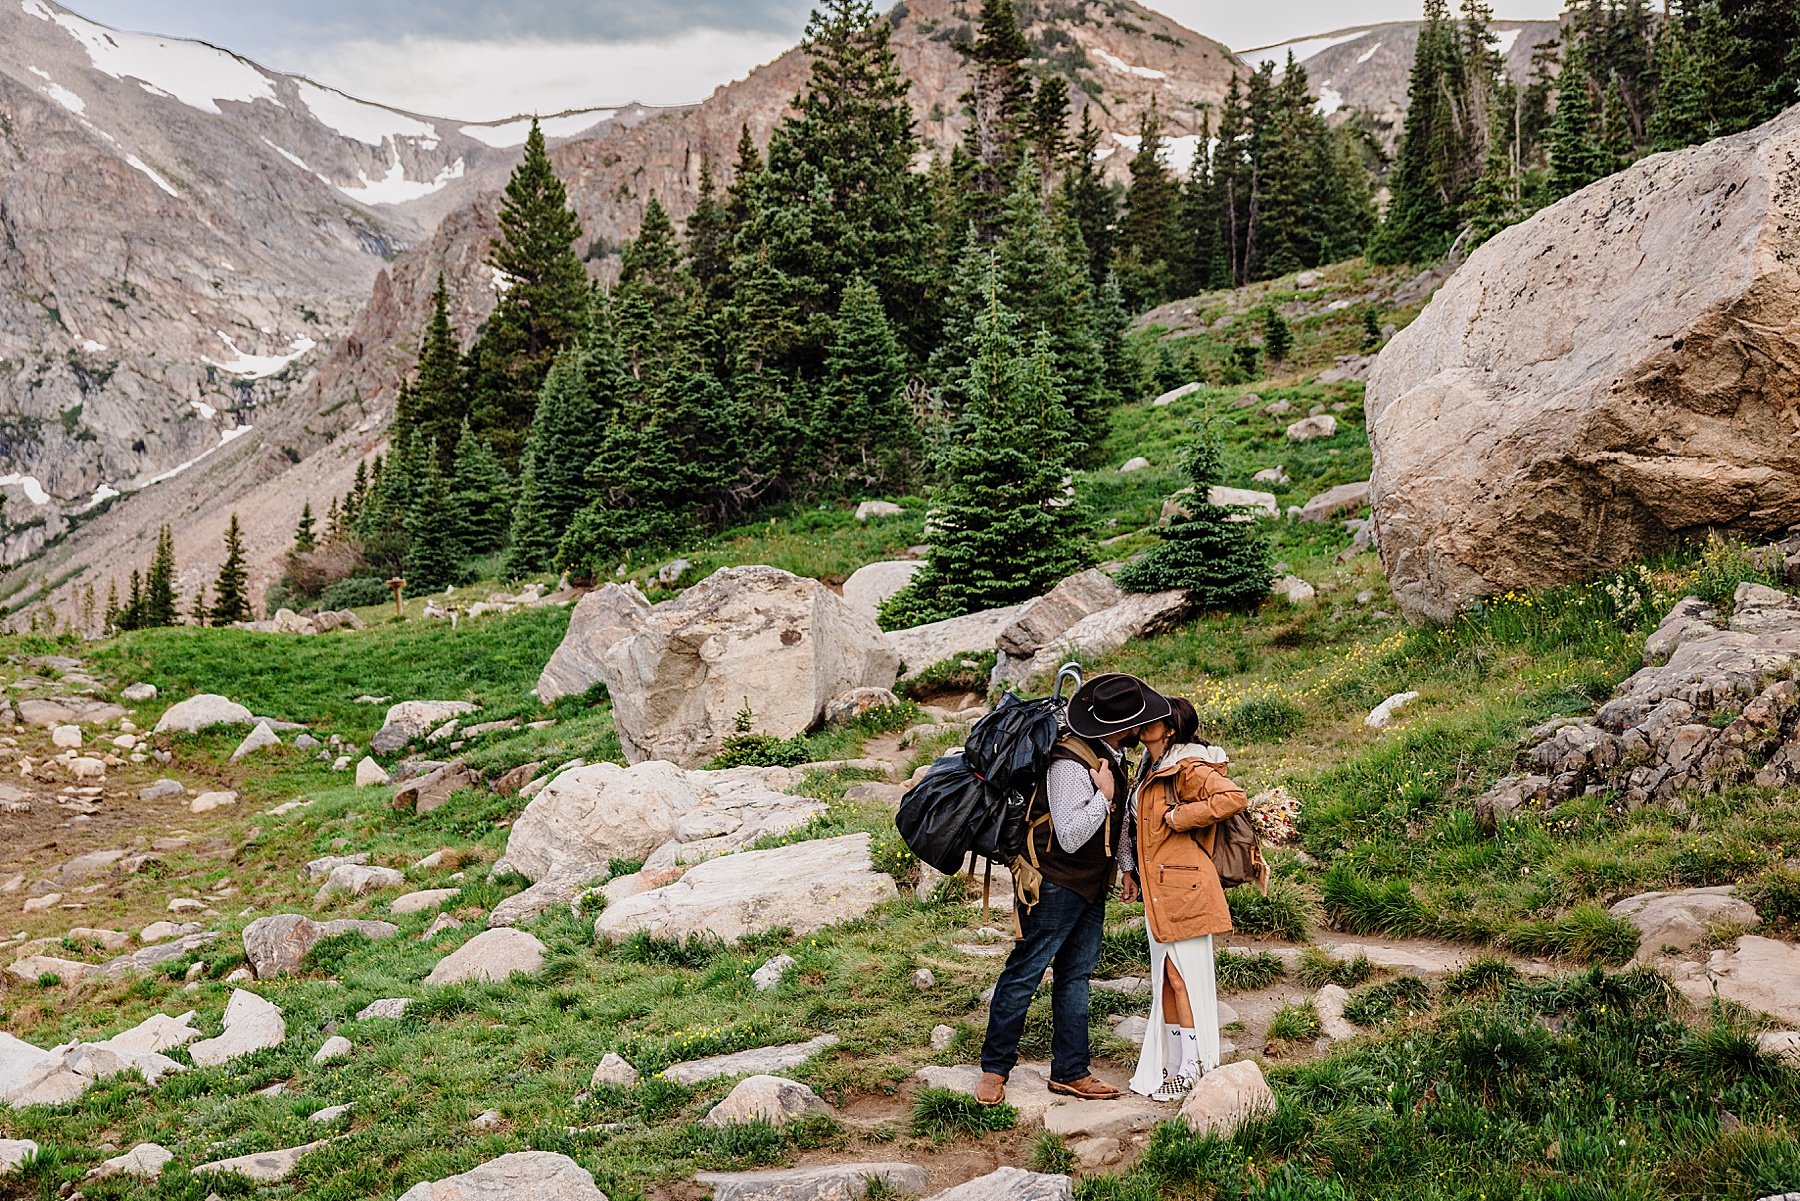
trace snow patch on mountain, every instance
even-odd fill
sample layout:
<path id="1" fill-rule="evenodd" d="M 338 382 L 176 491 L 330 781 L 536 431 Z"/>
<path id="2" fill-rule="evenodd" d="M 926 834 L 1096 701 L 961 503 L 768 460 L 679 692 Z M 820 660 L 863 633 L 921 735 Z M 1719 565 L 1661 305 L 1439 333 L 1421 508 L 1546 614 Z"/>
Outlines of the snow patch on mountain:
<path id="1" fill-rule="evenodd" d="M 1503 57 L 1509 54 L 1523 30 L 1518 29 L 1500 31 L 1494 34 L 1495 40 L 1493 48 L 1497 54 Z"/>
<path id="2" fill-rule="evenodd" d="M 50 496 L 34 476 L 16 473 L 0 476 L 0 486 L 20 486 L 26 497 L 32 504 L 41 506 L 50 502 Z"/>
<path id="3" fill-rule="evenodd" d="M 39 88 L 53 100 L 66 109 L 78 115 L 85 114 L 86 102 L 82 97 L 57 83 L 49 73 L 37 67 L 33 66 L 28 68 L 31 73 L 48 82 Z"/>
<path id="4" fill-rule="evenodd" d="M 460 126 L 460 133 L 491 147 L 504 148 L 523 145 L 528 136 L 532 118 L 525 117 L 496 124 L 467 124 Z M 585 131 L 613 117 L 617 109 L 598 109 L 540 119 L 539 124 L 545 138 L 569 137 Z"/>
<path id="5" fill-rule="evenodd" d="M 317 120 L 345 137 L 379 148 L 390 138 L 415 138 L 426 149 L 435 148 L 440 140 L 436 127 L 426 122 L 378 105 L 358 100 L 339 92 L 302 80 L 296 84 L 302 102 Z"/>
<path id="6" fill-rule="evenodd" d="M 170 195 L 179 199 L 180 194 L 166 179 L 136 156 L 128 154 L 126 158 L 127 164 L 150 178 L 157 186 Z"/>
<path id="7" fill-rule="evenodd" d="M 216 446 L 189 460 L 151 478 L 131 490 L 141 490 L 175 477 L 179 475 L 228 445 L 234 440 L 251 432 L 252 426 L 242 425 L 221 432 L 220 441 Z"/>
<path id="8" fill-rule="evenodd" d="M 1350 33 L 1317 37 L 1246 51 L 1240 57 L 1254 69 L 1266 62 L 1274 65 L 1277 74 L 1284 72 L 1288 56 L 1290 52 L 1297 63 L 1301 63 L 1331 47 L 1366 36 L 1367 30 L 1357 30 Z"/>
<path id="9" fill-rule="evenodd" d="M 1360 65 L 1367 62 L 1381 49 L 1383 42 L 1378 41 L 1357 58 L 1356 64 Z M 1516 30 L 1513 37 L 1516 41 Z"/>
<path id="10" fill-rule="evenodd" d="M 1343 96 L 1339 92 L 1327 85 L 1321 85 L 1315 109 L 1320 117 L 1328 117 L 1334 114 L 1342 108 L 1344 104 Z"/>
<path id="11" fill-rule="evenodd" d="M 222 50 L 200 42 L 116 31 L 68 13 L 56 12 L 38 0 L 22 0 L 25 13 L 60 26 L 83 45 L 94 68 L 115 79 L 136 79 L 147 91 L 168 96 L 213 115 L 221 112 L 215 100 L 251 102 L 264 98 L 280 106 L 272 80 L 248 62 Z"/>
<path id="12" fill-rule="evenodd" d="M 366 205 L 395 205 L 422 198 L 441 190 L 454 180 L 461 178 L 465 171 L 465 160 L 460 157 L 430 181 L 415 181 L 408 179 L 396 148 L 390 170 L 386 176 L 371 181 L 361 170 L 356 174 L 360 183 L 353 185 L 334 185 L 344 194 Z"/>
<path id="13" fill-rule="evenodd" d="M 1175 173 L 1184 177 L 1190 172 L 1195 156 L 1200 152 L 1202 141 L 1201 135 L 1183 135 L 1172 137 L 1165 137 L 1159 159 Z M 1141 147 L 1141 136 L 1114 133 L 1110 136 L 1118 145 L 1098 150 L 1095 157 L 1103 160 L 1122 150 L 1130 157 L 1135 156 Z"/>
<path id="14" fill-rule="evenodd" d="M 1152 80 L 1163 79 L 1167 77 L 1165 72 L 1150 68 L 1129 64 L 1124 60 L 1102 49 L 1092 47 L 1091 52 L 1102 61 L 1117 71 Z"/>
<path id="15" fill-rule="evenodd" d="M 276 374 L 315 348 L 316 343 L 312 338 L 300 337 L 290 342 L 290 353 L 284 356 L 276 355 L 259 356 L 246 354 L 237 347 L 233 339 L 223 331 L 214 331 L 234 356 L 230 361 L 218 361 L 203 357 L 201 361 L 231 374 L 248 379 L 260 379 Z"/>

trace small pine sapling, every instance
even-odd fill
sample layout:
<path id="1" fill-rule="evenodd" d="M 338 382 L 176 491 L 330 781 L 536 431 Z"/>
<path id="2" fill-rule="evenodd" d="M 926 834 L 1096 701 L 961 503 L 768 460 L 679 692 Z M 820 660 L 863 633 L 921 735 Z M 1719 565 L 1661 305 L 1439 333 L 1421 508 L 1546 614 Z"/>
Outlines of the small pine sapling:
<path id="1" fill-rule="evenodd" d="M 1184 463 L 1195 490 L 1186 503 L 1191 515 L 1177 518 L 1163 535 L 1163 541 L 1139 561 L 1123 568 L 1115 578 L 1128 591 L 1147 593 L 1186 588 L 1194 604 L 1203 609 L 1245 609 L 1254 607 L 1269 594 L 1274 574 L 1268 543 L 1238 509 L 1210 503 L 1210 492 L 1223 473 L 1223 457 L 1217 441 L 1202 429 L 1184 451 Z"/>

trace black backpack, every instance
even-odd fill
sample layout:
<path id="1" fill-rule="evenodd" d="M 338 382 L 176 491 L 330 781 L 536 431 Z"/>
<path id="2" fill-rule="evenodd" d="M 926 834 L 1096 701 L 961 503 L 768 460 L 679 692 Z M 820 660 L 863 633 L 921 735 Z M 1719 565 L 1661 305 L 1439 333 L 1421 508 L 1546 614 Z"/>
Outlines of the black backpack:
<path id="1" fill-rule="evenodd" d="M 1052 696 L 1030 701 L 1007 691 L 992 711 L 973 725 L 963 751 L 942 756 L 902 799 L 895 824 L 904 841 L 919 859 L 947 875 L 956 873 L 967 862 L 972 875 L 976 857 L 992 863 L 1015 864 L 1026 851 L 1032 804 L 1039 792 L 1057 742 L 1063 736 L 1067 698 L 1062 691 L 1066 679 L 1080 684 L 1080 668 L 1071 662 L 1060 669 Z"/>

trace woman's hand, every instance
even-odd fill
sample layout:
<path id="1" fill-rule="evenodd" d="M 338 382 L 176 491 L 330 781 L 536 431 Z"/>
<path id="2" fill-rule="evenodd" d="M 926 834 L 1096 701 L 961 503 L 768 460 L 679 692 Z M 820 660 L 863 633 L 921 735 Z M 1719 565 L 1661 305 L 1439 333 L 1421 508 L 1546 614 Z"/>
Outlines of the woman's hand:
<path id="1" fill-rule="evenodd" d="M 1120 897 L 1122 903 L 1134 903 L 1142 897 L 1138 879 L 1136 873 L 1125 873 L 1122 878 Z"/>

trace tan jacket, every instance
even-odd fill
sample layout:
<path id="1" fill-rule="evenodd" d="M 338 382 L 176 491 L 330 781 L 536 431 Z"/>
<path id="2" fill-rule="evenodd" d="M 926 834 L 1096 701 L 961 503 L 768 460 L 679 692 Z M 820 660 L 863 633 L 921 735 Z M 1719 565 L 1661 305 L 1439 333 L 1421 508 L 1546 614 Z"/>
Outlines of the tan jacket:
<path id="1" fill-rule="evenodd" d="M 1170 943 L 1203 935 L 1229 932 L 1232 928 L 1226 897 L 1210 855 L 1215 823 L 1246 809 L 1247 794 L 1226 775 L 1225 767 L 1180 755 L 1180 749 L 1149 772 L 1138 795 L 1136 830 L 1137 863 L 1149 928 L 1159 942 Z"/>

